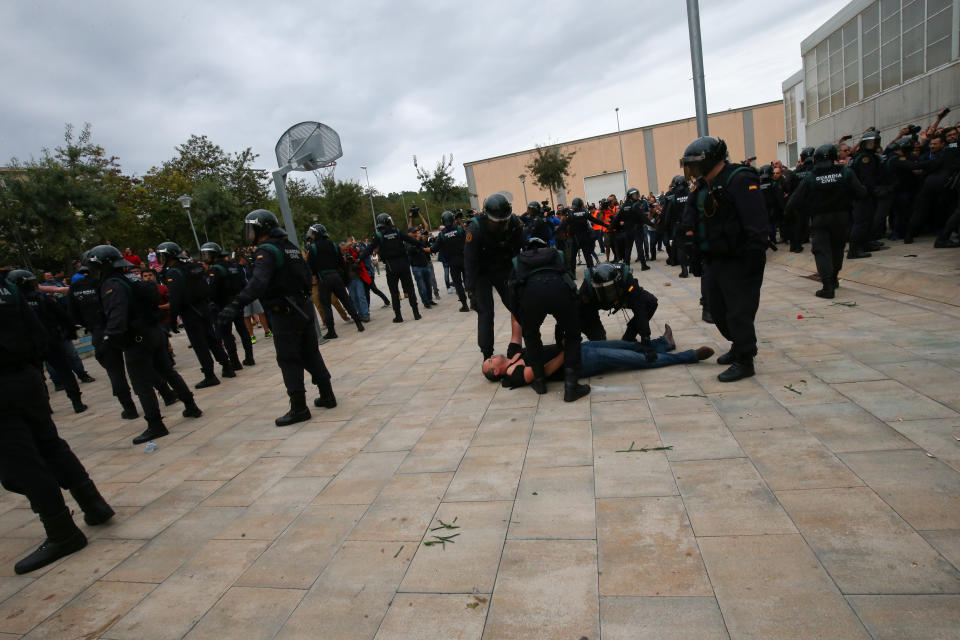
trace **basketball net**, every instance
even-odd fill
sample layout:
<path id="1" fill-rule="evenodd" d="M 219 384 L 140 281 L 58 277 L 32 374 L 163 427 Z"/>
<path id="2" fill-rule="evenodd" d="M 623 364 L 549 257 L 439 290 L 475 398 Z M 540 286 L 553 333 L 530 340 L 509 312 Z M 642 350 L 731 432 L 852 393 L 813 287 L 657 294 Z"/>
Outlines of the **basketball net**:
<path id="1" fill-rule="evenodd" d="M 315 178 L 319 189 L 322 193 L 324 189 L 323 184 L 324 180 L 334 179 L 336 163 L 335 161 L 311 171 Z"/>

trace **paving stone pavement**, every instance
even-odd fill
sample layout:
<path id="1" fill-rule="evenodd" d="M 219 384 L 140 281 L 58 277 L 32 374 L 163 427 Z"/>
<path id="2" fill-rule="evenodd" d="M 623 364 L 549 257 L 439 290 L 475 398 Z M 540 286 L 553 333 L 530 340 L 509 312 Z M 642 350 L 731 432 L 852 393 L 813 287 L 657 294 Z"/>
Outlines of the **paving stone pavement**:
<path id="1" fill-rule="evenodd" d="M 474 314 L 457 313 L 458 301 L 447 295 L 418 322 L 390 323 L 391 314 L 377 303 L 365 334 L 339 322 L 341 337 L 322 346 L 340 404 L 333 410 L 313 409 L 312 421 L 281 430 L 272 423 L 287 406 L 270 339 L 258 339 L 255 366 L 196 396 L 205 416 L 187 421 L 175 406 L 165 409 L 170 433 L 152 454 L 129 444 L 144 422 L 122 421 L 99 365 L 86 361 L 97 382 L 82 386 L 90 411 L 74 416 L 62 392 L 53 401 L 58 426 L 118 513 L 107 527 L 81 526 L 91 540 L 88 548 L 28 576 L 14 576 L 13 562 L 42 541 L 42 528 L 20 495 L 0 493 L 0 637 L 159 640 L 214 638 L 444 639 L 839 638 L 956 638 L 960 624 L 960 441 L 960 307 L 846 281 L 833 302 L 818 299 L 806 272 L 770 262 L 757 324 L 761 340 L 756 377 L 728 385 L 716 382 L 716 362 L 596 376 L 590 397 L 563 404 L 559 382 L 544 396 L 491 384 L 480 375 Z M 661 300 L 654 324 L 670 323 L 680 348 L 723 345 L 715 328 L 700 321 L 698 283 L 655 261 L 639 278 Z M 179 370 L 191 385 L 201 376 L 183 335 L 174 338 Z M 508 324 L 502 311 L 497 317 L 497 347 L 506 349 Z M 611 337 L 623 330 L 622 315 L 604 317 Z M 672 446 L 668 451 L 620 453 L 634 447 Z M 452 536 L 446 544 L 424 545 L 436 536 Z"/>

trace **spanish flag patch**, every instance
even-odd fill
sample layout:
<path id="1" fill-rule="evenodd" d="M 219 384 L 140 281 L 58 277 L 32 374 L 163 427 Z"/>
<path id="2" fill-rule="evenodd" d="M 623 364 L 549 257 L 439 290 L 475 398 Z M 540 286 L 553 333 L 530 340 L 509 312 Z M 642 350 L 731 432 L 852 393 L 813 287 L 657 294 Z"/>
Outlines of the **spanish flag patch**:
<path id="1" fill-rule="evenodd" d="M 755 185 L 749 185 L 748 188 L 748 190 L 757 190 L 759 186 Z"/>

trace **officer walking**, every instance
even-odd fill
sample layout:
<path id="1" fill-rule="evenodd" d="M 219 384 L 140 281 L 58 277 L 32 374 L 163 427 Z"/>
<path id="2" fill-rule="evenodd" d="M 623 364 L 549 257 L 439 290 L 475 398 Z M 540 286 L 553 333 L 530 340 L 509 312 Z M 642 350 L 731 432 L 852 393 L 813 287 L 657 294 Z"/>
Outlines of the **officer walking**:
<path id="1" fill-rule="evenodd" d="M 277 360 L 290 401 L 290 411 L 275 420 L 276 426 L 281 427 L 308 420 L 312 417 L 305 401 L 304 370 L 308 370 L 321 395 L 314 400 L 314 406 L 332 408 L 337 405 L 329 374 L 319 350 L 313 307 L 310 297 L 312 279 L 309 268 L 298 247 L 289 240 L 272 212 L 261 208 L 248 213 L 245 219 L 245 236 L 248 242 L 258 245 L 253 262 L 253 272 L 247 285 L 219 314 L 220 322 L 231 322 L 242 314 L 243 307 L 260 298 L 267 311 L 274 336 Z"/>
<path id="2" fill-rule="evenodd" d="M 110 350 L 122 351 L 133 390 L 140 402 L 147 425 L 146 430 L 132 440 L 135 445 L 168 435 L 168 431 L 163 422 L 154 388 L 158 378 L 167 382 L 184 405 L 183 417 L 197 418 L 203 415 L 187 385 L 175 370 L 167 349 L 167 337 L 159 327 L 158 290 L 156 284 L 126 277 L 124 269 L 131 266 L 114 246 L 100 245 L 87 252 L 85 259 L 88 267 L 98 276 L 104 316 L 104 333 L 100 348 L 102 358 L 116 358 Z"/>
<path id="3" fill-rule="evenodd" d="M 807 216 L 811 218 L 810 226 L 813 252 L 823 287 L 814 294 L 822 298 L 832 299 L 839 284 L 838 275 L 842 267 L 844 248 L 850 226 L 850 212 L 853 200 L 866 196 L 866 189 L 851 169 L 845 165 L 837 164 L 838 152 L 834 144 L 824 144 L 816 148 L 813 168 L 798 185 L 787 204 L 787 208 L 793 216 Z"/>
<path id="4" fill-rule="evenodd" d="M 307 254 L 307 261 L 311 271 L 318 279 L 318 294 L 323 308 L 327 330 L 324 339 L 337 338 L 332 310 L 331 294 L 336 296 L 355 323 L 358 332 L 363 332 L 365 328 L 353 302 L 346 290 L 342 275 L 346 270 L 346 264 L 338 247 L 330 240 L 325 226 L 318 223 L 309 227 L 307 235 L 311 240 Z"/>
<path id="5" fill-rule="evenodd" d="M 592 225 L 599 225 L 606 228 L 605 222 L 589 213 L 586 209 L 582 198 L 577 197 L 572 200 L 572 209 L 568 214 L 564 224 L 568 234 L 568 249 L 567 264 L 572 276 L 575 275 L 575 270 L 577 258 L 577 251 L 582 252 L 587 269 L 592 268 L 594 263 L 593 256 L 594 237 Z"/>
<path id="6" fill-rule="evenodd" d="M 680 278 L 689 278 L 688 261 L 689 259 L 685 245 L 682 241 L 681 224 L 683 211 L 689 196 L 689 187 L 683 176 L 677 174 L 671 181 L 669 189 L 664 198 L 663 211 L 664 226 L 665 232 L 670 239 L 667 251 L 668 255 L 667 264 L 681 266 Z"/>
<path id="7" fill-rule="evenodd" d="M 800 216 L 794 219 L 785 219 L 783 227 L 789 230 L 790 252 L 799 253 L 803 251 L 803 244 L 808 241 L 809 233 L 809 219 L 804 216 Z M 789 190 L 790 194 L 795 191 L 799 184 L 809 173 L 812 169 L 813 163 L 814 147 L 806 147 L 801 150 L 798 164 L 792 174 Z"/>
<path id="8" fill-rule="evenodd" d="M 859 196 L 854 208 L 847 259 L 857 259 L 870 257 L 870 243 L 879 202 L 878 195 L 885 193 L 885 183 L 886 172 L 883 165 L 883 159 L 879 154 L 881 141 L 879 132 L 871 127 L 862 137 L 858 151 L 851 164 L 852 171 L 864 189 L 864 194 Z"/>
<path id="9" fill-rule="evenodd" d="M 435 253 L 443 252 L 449 269 L 451 279 L 461 304 L 460 312 L 469 312 L 466 295 L 463 284 L 464 266 L 464 252 L 466 232 L 457 222 L 454 212 L 444 211 L 441 215 L 441 221 L 442 227 L 431 246 L 431 251 Z"/>
<path id="10" fill-rule="evenodd" d="M 201 367 L 204 378 L 193 387 L 200 389 L 218 385 L 220 381 L 214 373 L 214 359 L 221 364 L 223 377 L 230 378 L 235 377 L 234 369 L 215 332 L 209 306 L 210 302 L 205 279 L 206 270 L 203 264 L 194 263 L 180 258 L 181 248 L 175 242 L 163 242 L 157 246 L 156 253 L 164 265 L 162 274 L 169 291 L 170 317 L 172 323 L 176 323 L 178 316 L 182 319 L 188 338 Z"/>
<path id="11" fill-rule="evenodd" d="M 407 297 L 415 320 L 421 320 L 415 293 L 409 261 L 406 251 L 407 244 L 422 248 L 429 248 L 425 244 L 396 228 L 391 217 L 386 213 L 380 213 L 377 217 L 377 230 L 374 237 L 360 255 L 360 261 L 364 260 L 375 250 L 379 250 L 379 256 L 387 267 L 387 281 L 395 314 L 394 323 L 404 322 L 401 313 L 398 281 Z"/>
<path id="12" fill-rule="evenodd" d="M 494 354 L 494 312 L 493 291 L 496 290 L 504 306 L 512 313 L 512 305 L 507 287 L 508 278 L 512 267 L 512 260 L 520 251 L 522 246 L 523 226 L 518 217 L 513 215 L 511 204 L 503 194 L 495 193 L 485 199 L 482 213 L 478 214 L 469 224 L 465 238 L 464 259 L 465 268 L 464 287 L 469 297 L 475 298 L 478 317 L 478 344 L 485 360 Z M 512 339 L 509 356 L 519 352 L 519 325 L 512 319 Z"/>
<path id="13" fill-rule="evenodd" d="M 717 377 L 722 382 L 730 382 L 754 375 L 753 359 L 757 352 L 754 322 L 759 302 L 765 264 L 769 230 L 768 216 L 761 195 L 756 171 L 748 166 L 727 163 L 727 148 L 724 141 L 707 136 L 694 140 L 685 150 L 681 161 L 687 178 L 696 180 L 695 188 L 687 202 L 683 223 L 685 235 L 696 238 L 709 275 L 705 291 L 712 317 L 721 334 L 732 342 L 730 351 L 718 358 L 718 363 L 731 365 Z"/>
<path id="14" fill-rule="evenodd" d="M 0 272 L 0 425 L 0 484 L 9 491 L 26 496 L 33 511 L 38 514 L 45 529 L 46 539 L 40 547 L 14 565 L 16 574 L 24 574 L 43 567 L 86 546 L 86 537 L 76 525 L 66 504 L 61 489 L 68 489 L 83 512 L 87 525 L 99 525 L 108 521 L 115 513 L 102 497 L 84 467 L 65 441 L 61 439 L 52 420 L 48 393 L 40 371 L 47 340 L 44 327 L 18 288 L 4 272 Z"/>
<path id="15" fill-rule="evenodd" d="M 637 188 L 630 188 L 626 194 L 626 199 L 615 219 L 615 227 L 620 234 L 619 239 L 621 243 L 620 255 L 624 263 L 629 266 L 634 245 L 636 246 L 642 272 L 649 269 L 643 250 L 644 229 L 649 221 L 647 211 L 648 205 L 641 197 Z"/>
<path id="16" fill-rule="evenodd" d="M 209 242 L 201 246 L 201 258 L 207 269 L 205 278 L 214 317 L 245 286 L 245 273 L 239 265 L 227 263 L 224 259 L 225 253 L 217 243 Z M 241 322 L 234 321 L 234 325 L 239 333 L 245 354 L 245 359 L 242 364 L 239 359 L 236 342 L 230 324 L 215 323 L 215 334 L 227 353 L 231 366 L 235 370 L 241 370 L 245 364 L 253 364 L 252 344 L 249 333 Z"/>

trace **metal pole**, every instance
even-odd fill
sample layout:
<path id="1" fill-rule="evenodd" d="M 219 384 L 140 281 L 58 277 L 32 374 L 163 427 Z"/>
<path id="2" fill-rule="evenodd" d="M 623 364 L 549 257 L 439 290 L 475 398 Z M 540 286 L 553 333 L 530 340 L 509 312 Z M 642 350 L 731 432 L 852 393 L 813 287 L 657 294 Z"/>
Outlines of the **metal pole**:
<path id="1" fill-rule="evenodd" d="M 192 217 L 189 206 L 185 208 L 186 210 L 193 234 L 194 236 L 198 251 L 199 252 L 201 246 L 199 242 L 198 236 L 193 223 Z"/>
<path id="2" fill-rule="evenodd" d="M 371 211 L 373 222 L 373 226 L 375 232 L 377 227 L 376 220 L 376 216 L 372 194 L 372 191 L 370 187 L 369 177 L 366 166 L 361 166 L 365 173 L 368 189 L 368 193 L 370 201 Z"/>
<path id="3" fill-rule="evenodd" d="M 400 193 L 401 197 L 402 207 L 404 212 L 406 213 L 407 209 L 405 204 L 405 200 L 402 189 Z"/>
<path id="4" fill-rule="evenodd" d="M 289 164 L 272 173 L 274 179 L 275 189 L 285 229 L 289 240 L 299 247 L 299 244 L 285 185 L 285 176 L 291 169 Z"/>
<path id="5" fill-rule="evenodd" d="M 427 217 L 427 221 L 428 225 L 432 227 L 432 223 L 430 219 L 428 206 L 425 198 L 421 198 L 424 204 L 424 209 Z"/>
<path id="6" fill-rule="evenodd" d="M 698 0 L 687 0 L 688 23 L 695 101 L 698 137 L 709 135 L 707 110 L 705 94 L 704 72 L 702 51 Z"/>
<path id="7" fill-rule="evenodd" d="M 628 189 L 625 168 L 623 149 L 619 118 L 619 107 L 615 107 L 615 111 L 617 123 L 617 129 L 618 139 L 621 161 L 621 167 L 624 189 L 624 198 L 626 197 L 626 193 Z"/>
<path id="8" fill-rule="evenodd" d="M 524 196 L 524 207 L 529 202 L 527 198 L 527 193 L 525 187 L 525 179 L 526 175 L 522 173 L 519 177 L 519 178 L 522 184 Z"/>

